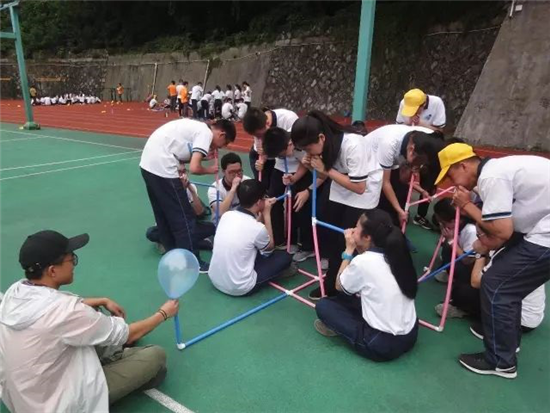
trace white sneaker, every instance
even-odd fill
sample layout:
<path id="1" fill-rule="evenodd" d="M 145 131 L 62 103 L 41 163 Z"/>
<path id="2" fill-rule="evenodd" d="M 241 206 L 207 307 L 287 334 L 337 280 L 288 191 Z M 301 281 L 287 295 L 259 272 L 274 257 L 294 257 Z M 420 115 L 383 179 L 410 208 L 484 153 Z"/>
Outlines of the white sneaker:
<path id="1" fill-rule="evenodd" d="M 444 270 L 434 276 L 435 280 L 436 280 L 441 283 L 447 283 L 448 281 L 449 275 L 447 271 L 445 270 Z"/>
<path id="2" fill-rule="evenodd" d="M 300 251 L 295 254 L 294 253 L 293 261 L 298 262 L 302 262 L 308 259 L 309 258 L 315 257 L 315 253 L 312 251 Z"/>
<path id="3" fill-rule="evenodd" d="M 321 261 L 321 269 L 324 271 L 328 270 L 329 266 L 329 264 L 328 259 L 322 258 Z"/>

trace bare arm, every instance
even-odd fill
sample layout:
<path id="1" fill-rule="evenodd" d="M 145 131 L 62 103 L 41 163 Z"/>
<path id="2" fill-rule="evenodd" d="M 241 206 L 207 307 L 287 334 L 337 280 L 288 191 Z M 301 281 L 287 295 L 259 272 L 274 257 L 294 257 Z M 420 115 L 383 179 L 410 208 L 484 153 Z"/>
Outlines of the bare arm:
<path id="1" fill-rule="evenodd" d="M 513 234 L 513 223 L 512 218 L 505 218 L 488 221 L 483 221 L 481 210 L 474 204 L 469 202 L 463 206 L 462 210 L 475 221 L 486 234 L 494 238 L 498 238 L 500 245 L 510 239 Z"/>
<path id="2" fill-rule="evenodd" d="M 343 174 L 339 172 L 332 168 L 327 174 L 329 178 L 343 187 L 355 193 L 359 194 L 363 194 L 366 189 L 366 181 L 358 182 L 351 182 L 348 176 Z"/>
<path id="3" fill-rule="evenodd" d="M 487 263 L 487 259 L 486 257 L 482 257 L 478 259 L 475 259 L 474 265 L 471 274 L 471 286 L 474 288 L 478 289 L 480 288 L 482 273 L 483 268 L 484 268 Z"/>
<path id="4" fill-rule="evenodd" d="M 168 300 L 155 314 L 145 319 L 129 324 L 129 333 L 127 343 L 133 343 L 153 330 L 165 320 L 164 316 L 162 315 L 161 310 L 166 314 L 167 318 L 170 318 L 176 315 L 179 309 L 179 304 L 177 300 Z"/>
<path id="5" fill-rule="evenodd" d="M 190 185 L 189 188 L 190 191 L 193 199 L 192 206 L 195 213 L 195 215 L 199 216 L 203 214 L 204 212 L 204 207 L 196 191 L 192 185 Z"/>
<path id="6" fill-rule="evenodd" d="M 207 167 L 202 167 L 202 162 L 204 155 L 198 152 L 194 152 L 191 159 L 189 169 L 192 174 L 200 175 L 209 174 L 215 174 L 218 170 L 218 166 L 214 165 Z"/>
<path id="7" fill-rule="evenodd" d="M 267 250 L 271 251 L 275 247 L 274 243 L 274 239 L 271 218 L 271 210 L 272 206 L 276 201 L 274 197 L 265 201 L 266 205 L 262 214 L 264 223 L 268 232 L 270 240 Z"/>

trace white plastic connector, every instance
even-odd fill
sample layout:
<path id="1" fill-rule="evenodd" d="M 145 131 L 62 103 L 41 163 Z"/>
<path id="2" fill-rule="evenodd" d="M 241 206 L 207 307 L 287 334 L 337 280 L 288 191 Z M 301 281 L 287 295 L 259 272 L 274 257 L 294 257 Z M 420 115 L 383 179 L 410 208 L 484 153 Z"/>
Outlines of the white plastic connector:
<path id="1" fill-rule="evenodd" d="M 318 220 L 317 219 L 316 217 L 312 217 L 312 225 L 317 225 Z"/>
<path id="2" fill-rule="evenodd" d="M 288 290 L 284 290 L 285 294 L 289 296 L 292 294 L 292 291 Z"/>
<path id="3" fill-rule="evenodd" d="M 177 343 L 177 347 L 179 351 L 180 349 L 180 351 L 184 349 L 185 349 L 186 346 L 185 343 Z"/>

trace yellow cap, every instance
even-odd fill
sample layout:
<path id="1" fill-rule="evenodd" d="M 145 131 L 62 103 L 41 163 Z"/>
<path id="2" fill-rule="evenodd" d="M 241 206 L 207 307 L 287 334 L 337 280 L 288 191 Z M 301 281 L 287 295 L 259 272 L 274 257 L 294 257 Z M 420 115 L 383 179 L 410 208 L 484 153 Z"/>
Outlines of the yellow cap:
<path id="1" fill-rule="evenodd" d="M 425 103 L 427 98 L 426 94 L 420 89 L 410 89 L 404 96 L 404 105 L 401 114 L 406 117 L 411 117 L 415 115 L 419 107 Z"/>
<path id="2" fill-rule="evenodd" d="M 442 150 L 438 154 L 439 161 L 441 168 L 441 170 L 435 182 L 435 186 L 444 179 L 450 167 L 455 164 L 464 160 L 477 156 L 473 150 L 472 146 L 462 143 L 455 143 L 449 145 Z"/>

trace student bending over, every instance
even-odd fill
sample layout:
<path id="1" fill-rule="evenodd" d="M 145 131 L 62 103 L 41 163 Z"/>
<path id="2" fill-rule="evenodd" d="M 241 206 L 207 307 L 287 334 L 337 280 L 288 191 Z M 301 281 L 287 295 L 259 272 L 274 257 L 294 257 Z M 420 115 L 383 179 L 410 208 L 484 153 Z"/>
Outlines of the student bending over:
<path id="1" fill-rule="evenodd" d="M 417 341 L 418 327 L 414 301 L 417 291 L 417 281 L 415 269 L 404 237 L 398 228 L 394 226 L 388 212 L 376 209 L 364 211 L 360 217 L 355 228 L 345 230 L 346 248 L 342 255 L 343 259 L 336 282 L 336 289 L 344 293 L 334 297 L 321 299 L 315 308 L 319 319 L 315 321 L 314 326 L 319 333 L 326 336 L 340 335 L 347 339 L 362 356 L 377 361 L 387 361 L 397 358 L 411 349 Z M 358 255 L 353 258 L 353 254 L 357 249 Z"/>

